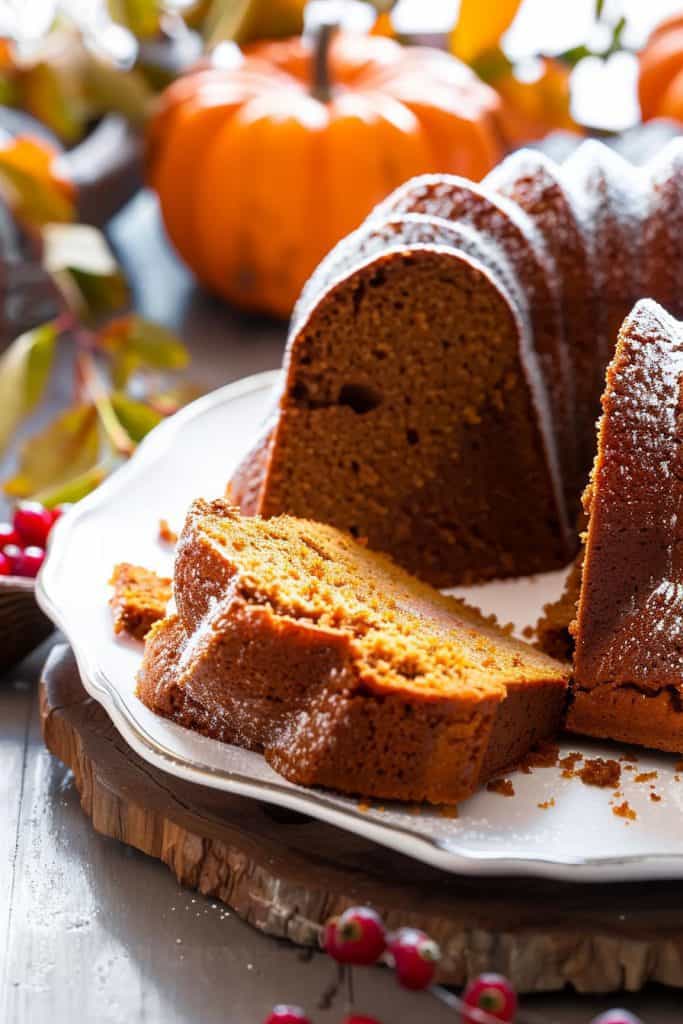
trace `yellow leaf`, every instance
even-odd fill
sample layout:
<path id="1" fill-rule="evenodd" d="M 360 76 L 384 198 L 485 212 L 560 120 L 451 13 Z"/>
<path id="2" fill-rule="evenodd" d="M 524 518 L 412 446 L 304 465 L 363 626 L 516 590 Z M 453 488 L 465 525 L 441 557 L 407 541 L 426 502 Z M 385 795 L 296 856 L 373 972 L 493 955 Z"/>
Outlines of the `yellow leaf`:
<path id="1" fill-rule="evenodd" d="M 67 409 L 43 429 L 25 441 L 21 447 L 17 473 L 3 485 L 6 493 L 18 498 L 40 496 L 93 469 L 101 461 L 102 437 L 98 413 L 93 404 L 85 404 Z"/>
<path id="2" fill-rule="evenodd" d="M 108 8 L 113 20 L 125 25 L 138 39 L 149 39 L 154 38 L 159 34 L 161 26 L 162 4 L 155 0 L 108 0 Z"/>
<path id="3" fill-rule="evenodd" d="M 303 12 L 306 5 L 305 0 L 213 0 L 206 22 L 204 31 L 208 45 L 212 46 L 222 41 L 230 40 L 242 46 L 256 40 L 270 38 L 280 38 L 299 34 L 303 28 Z"/>
<path id="4" fill-rule="evenodd" d="M 26 136 L 18 136 L 0 148 L 0 178 L 11 207 L 18 218 L 34 225 L 42 225 L 50 221 L 68 221 L 74 218 L 73 187 L 55 172 L 55 151 L 43 141 Z"/>
<path id="5" fill-rule="evenodd" d="M 77 312 L 91 320 L 120 309 L 129 303 L 129 293 L 125 279 L 103 234 L 94 227 L 80 224 L 47 224 L 42 233 L 44 243 L 43 264 L 59 285 L 69 305 L 76 308 Z"/>
<path id="6" fill-rule="evenodd" d="M 81 78 L 81 59 L 79 55 L 72 56 L 70 46 L 67 52 L 65 40 L 65 50 L 57 55 L 50 54 L 50 59 L 41 59 L 29 66 L 21 69 L 18 79 L 18 90 L 22 108 L 44 124 L 66 144 L 73 144 L 83 136 L 90 113 L 82 93 Z"/>
<path id="7" fill-rule="evenodd" d="M 0 453 L 5 449 L 14 431 L 23 418 L 35 408 L 43 394 L 53 365 L 57 335 L 54 325 L 49 323 L 27 332 L 16 339 L 0 357 Z"/>
<path id="8" fill-rule="evenodd" d="M 101 349 L 111 357 L 113 382 L 117 389 L 123 388 L 131 375 L 139 369 L 170 370 L 177 370 L 185 368 L 189 361 L 189 355 L 183 344 L 172 332 L 158 324 L 147 321 L 134 313 L 111 321 L 98 333 L 97 340 Z"/>
<path id="9" fill-rule="evenodd" d="M 479 0 L 461 0 L 458 19 L 450 37 L 450 49 L 453 54 L 469 64 L 482 53 L 496 48 L 502 36 L 511 25 L 522 0 L 498 0 L 487 4 Z"/>

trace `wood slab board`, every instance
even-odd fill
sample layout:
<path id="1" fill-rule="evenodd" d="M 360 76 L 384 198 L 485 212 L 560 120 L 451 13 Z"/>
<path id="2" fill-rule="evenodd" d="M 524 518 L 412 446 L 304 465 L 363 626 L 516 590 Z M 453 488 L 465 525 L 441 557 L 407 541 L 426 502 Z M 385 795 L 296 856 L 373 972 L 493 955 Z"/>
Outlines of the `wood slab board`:
<path id="1" fill-rule="evenodd" d="M 46 747 L 72 770 L 83 808 L 98 832 L 128 844 L 166 864 L 181 884 L 226 904 L 260 931 L 305 946 L 317 946 L 321 925 L 331 916 L 356 903 L 372 903 L 392 928 L 407 923 L 426 930 L 442 947 L 441 982 L 457 985 L 486 969 L 508 975 L 519 992 L 552 991 L 570 985 L 582 992 L 636 991 L 650 980 L 683 988 L 683 882 L 578 885 L 530 879 L 467 879 L 446 874 L 336 828 L 289 811 L 178 780 L 144 762 L 121 738 L 103 709 L 84 691 L 71 650 L 64 644 L 52 650 L 41 681 L 41 721 Z"/>

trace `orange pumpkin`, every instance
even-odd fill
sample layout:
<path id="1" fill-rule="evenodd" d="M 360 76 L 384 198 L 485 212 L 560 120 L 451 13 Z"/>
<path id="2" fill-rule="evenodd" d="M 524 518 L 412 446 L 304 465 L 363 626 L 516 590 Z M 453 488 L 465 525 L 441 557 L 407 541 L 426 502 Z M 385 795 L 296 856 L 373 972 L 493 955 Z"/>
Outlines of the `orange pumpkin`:
<path id="1" fill-rule="evenodd" d="M 256 43 L 247 49 L 235 67 L 201 69 L 175 82 L 166 92 L 150 128 L 148 152 L 151 183 L 158 193 L 165 225 L 175 247 L 203 283 L 239 307 L 288 316 L 302 286 L 325 252 L 358 224 L 389 191 L 414 174 L 445 170 L 479 180 L 501 157 L 496 121 L 500 101 L 495 93 L 454 57 L 433 49 L 404 47 L 387 38 L 336 33 L 330 41 L 324 29 L 316 48 L 303 38 Z"/>
<path id="2" fill-rule="evenodd" d="M 570 69 L 554 58 L 541 58 L 538 78 L 526 82 L 516 77 L 512 68 L 492 81 L 502 100 L 501 130 L 508 148 L 514 148 L 540 138 L 555 130 L 575 131 L 579 130 L 570 113 Z"/>
<path id="3" fill-rule="evenodd" d="M 642 116 L 645 121 L 657 117 L 669 117 L 683 121 L 683 15 L 676 15 L 657 26 L 650 36 L 646 45 L 639 55 L 639 72 L 638 91 Z"/>

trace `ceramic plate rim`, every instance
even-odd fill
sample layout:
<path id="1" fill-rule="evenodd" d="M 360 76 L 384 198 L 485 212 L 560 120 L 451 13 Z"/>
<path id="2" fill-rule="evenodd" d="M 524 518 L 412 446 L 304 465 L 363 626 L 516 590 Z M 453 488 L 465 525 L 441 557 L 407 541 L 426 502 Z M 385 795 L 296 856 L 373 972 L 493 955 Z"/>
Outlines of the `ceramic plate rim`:
<path id="1" fill-rule="evenodd" d="M 281 377 L 281 370 L 257 373 L 224 386 L 200 398 L 158 426 L 141 444 L 132 458 L 97 489 L 58 521 L 51 535 L 47 557 L 36 584 L 36 597 L 41 608 L 64 633 L 72 647 L 85 690 L 105 708 L 120 734 L 144 760 L 171 775 L 215 789 L 286 807 L 364 837 L 402 854 L 448 872 L 471 876 L 533 876 L 573 882 L 627 881 L 683 877 L 683 852 L 558 859 L 510 856 L 493 851 L 488 855 L 457 850 L 457 843 L 446 849 L 438 840 L 400 826 L 377 823 L 359 810 L 338 807 L 322 791 L 251 778 L 181 755 L 153 738 L 122 699 L 115 685 L 100 668 L 88 644 L 59 602 L 60 570 L 67 541 L 82 519 L 95 513 L 117 496 L 140 471 L 166 454 L 174 438 L 186 422 L 217 406 L 252 393 L 272 388 Z"/>

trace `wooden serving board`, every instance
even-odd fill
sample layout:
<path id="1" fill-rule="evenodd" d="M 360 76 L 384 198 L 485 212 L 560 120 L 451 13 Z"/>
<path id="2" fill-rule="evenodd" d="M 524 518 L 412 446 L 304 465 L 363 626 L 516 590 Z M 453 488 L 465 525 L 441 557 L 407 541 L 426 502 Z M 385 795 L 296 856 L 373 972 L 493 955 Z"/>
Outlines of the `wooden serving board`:
<path id="1" fill-rule="evenodd" d="M 485 969 L 507 974 L 520 992 L 549 991 L 571 985 L 583 993 L 638 989 L 650 980 L 683 987 L 683 882 L 661 882 L 600 885 L 575 885 L 529 879 L 466 879 L 448 875 L 336 828 L 286 810 L 178 780 L 142 761 L 118 734 L 103 709 L 83 689 L 71 650 L 65 644 L 52 650 L 41 681 L 41 711 L 44 740 L 49 750 L 73 770 L 83 809 L 97 831 L 131 845 L 166 864 L 181 884 L 228 905 L 260 931 L 306 946 L 317 946 L 321 923 L 353 903 L 371 903 L 392 927 L 407 923 L 424 929 L 443 947 L 441 981 L 458 985 Z"/>

